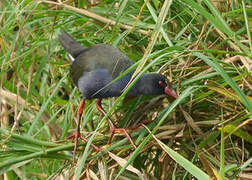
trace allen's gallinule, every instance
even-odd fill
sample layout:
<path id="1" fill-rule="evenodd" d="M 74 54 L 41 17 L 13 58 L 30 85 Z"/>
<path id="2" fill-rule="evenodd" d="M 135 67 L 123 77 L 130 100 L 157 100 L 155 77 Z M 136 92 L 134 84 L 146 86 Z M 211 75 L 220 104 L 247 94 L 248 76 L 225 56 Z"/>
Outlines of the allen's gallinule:
<path id="1" fill-rule="evenodd" d="M 86 48 L 79 43 L 70 35 L 61 29 L 61 33 L 59 36 L 59 41 L 68 53 L 69 57 L 72 62 L 70 74 L 74 83 L 83 94 L 83 98 L 78 111 L 78 116 L 77 129 L 75 133 L 71 138 L 75 138 L 74 157 L 78 142 L 78 137 L 87 142 L 87 140 L 80 136 L 80 121 L 85 103 L 85 100 L 96 98 L 97 102 L 96 104 L 98 109 L 104 115 L 106 114 L 101 104 L 103 98 L 116 97 L 120 96 L 130 80 L 133 73 L 129 73 L 115 82 L 111 83 L 111 81 L 117 77 L 131 66 L 134 64 L 127 56 L 117 49 L 111 46 L 103 44 L 99 44 L 92 47 Z M 145 73 L 134 85 L 126 95 L 127 97 L 131 97 L 141 95 L 157 95 L 166 94 L 174 98 L 178 97 L 176 93 L 170 85 L 166 81 L 165 76 L 157 73 Z M 110 144 L 115 132 L 119 132 L 125 134 L 133 146 L 136 147 L 126 129 L 122 128 L 117 128 L 108 117 L 108 121 L 111 135 L 108 142 Z M 93 148 L 99 151 L 99 148 L 92 144 Z"/>

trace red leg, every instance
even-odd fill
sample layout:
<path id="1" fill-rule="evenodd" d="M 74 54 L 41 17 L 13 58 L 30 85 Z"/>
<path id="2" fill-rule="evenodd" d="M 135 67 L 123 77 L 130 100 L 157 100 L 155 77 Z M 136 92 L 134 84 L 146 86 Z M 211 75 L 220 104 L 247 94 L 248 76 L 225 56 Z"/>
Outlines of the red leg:
<path id="1" fill-rule="evenodd" d="M 109 117 L 108 119 L 110 130 L 110 137 L 108 141 L 108 145 L 109 143 L 110 145 L 115 133 L 118 132 L 116 133 L 121 133 L 121 134 L 123 133 L 128 139 L 134 148 L 136 149 L 136 145 L 134 143 L 132 139 L 125 128 L 116 128 L 114 124 L 113 123 Z M 96 106 L 99 111 L 105 116 L 106 114 L 105 110 L 103 108 L 101 103 L 102 99 L 97 99 L 97 101 Z"/>
<path id="2" fill-rule="evenodd" d="M 74 139 L 74 145 L 75 143 L 73 154 L 73 162 L 74 164 L 77 149 L 78 145 L 78 142 L 79 138 L 85 142 L 86 142 L 87 144 L 88 140 L 80 135 L 80 123 L 83 112 L 83 110 L 85 105 L 85 101 L 84 98 L 81 102 L 81 103 L 78 110 L 77 123 L 77 127 L 76 132 L 72 135 L 66 138 L 69 139 Z M 100 152 L 100 149 L 96 146 L 93 144 L 90 145 L 98 152 Z"/>

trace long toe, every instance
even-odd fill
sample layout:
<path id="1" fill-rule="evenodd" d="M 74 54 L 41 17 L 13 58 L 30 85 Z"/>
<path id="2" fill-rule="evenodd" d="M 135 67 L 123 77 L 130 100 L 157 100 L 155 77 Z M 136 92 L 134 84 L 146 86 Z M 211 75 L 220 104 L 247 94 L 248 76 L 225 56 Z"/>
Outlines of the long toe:
<path id="1" fill-rule="evenodd" d="M 90 144 L 93 149 L 97 152 L 102 152 L 102 150 L 98 147 L 92 143 Z M 83 141 L 87 143 L 88 141 L 85 137 L 81 136 L 79 138 Z"/>
<path id="2" fill-rule="evenodd" d="M 130 142 L 135 149 L 137 148 L 137 147 L 131 137 L 127 131 L 127 129 L 123 128 L 112 128 L 114 129 L 110 129 L 110 137 L 108 141 L 108 144 L 110 144 L 113 138 L 115 133 L 125 135 L 123 136 L 127 137 Z"/>
<path id="3" fill-rule="evenodd" d="M 87 143 L 88 141 L 85 137 L 81 136 L 79 131 L 75 131 L 72 135 L 68 136 L 67 139 L 72 139 L 74 142 L 73 158 L 73 165 L 75 161 L 76 151 L 77 153 L 78 143 L 79 139 L 80 139 L 85 142 Z M 91 142 L 91 147 L 97 152 L 102 152 L 102 150 L 98 147 L 92 143 Z"/>

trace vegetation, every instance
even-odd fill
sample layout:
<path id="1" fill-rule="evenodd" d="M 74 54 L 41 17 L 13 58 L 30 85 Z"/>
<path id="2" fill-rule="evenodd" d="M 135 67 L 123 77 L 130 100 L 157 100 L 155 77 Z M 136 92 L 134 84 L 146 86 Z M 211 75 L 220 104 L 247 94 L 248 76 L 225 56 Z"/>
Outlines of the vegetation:
<path id="1" fill-rule="evenodd" d="M 0 179 L 71 179 L 180 179 L 224 179 L 251 178 L 252 145 L 252 42 L 251 38 L 252 20 L 252 2 L 248 0 L 213 1 L 209 0 L 144 0 L 113 1 L 109 0 L 88 1 L 76 0 L 57 1 L 49 0 L 0 0 L 0 7 L 0 123 Z M 104 107 L 114 122 L 120 127 L 131 127 L 148 119 L 153 122 L 130 133 L 138 146 L 135 150 L 125 137 L 118 136 L 113 139 L 112 145 L 107 145 L 109 131 L 106 119 L 95 108 L 95 101 L 90 101 L 86 107 L 82 121 L 82 132 L 89 140 L 88 144 L 81 142 L 78 151 L 76 164 L 72 166 L 72 152 L 74 144 L 65 138 L 75 131 L 77 109 L 82 97 L 77 88 L 73 85 L 69 73 L 69 63 L 66 53 L 60 45 L 57 38 L 62 27 L 87 47 L 100 43 L 111 44 L 127 54 L 136 64 L 140 76 L 142 72 L 159 72 L 167 76 L 180 95 L 176 101 L 170 100 L 164 96 L 154 97 L 139 97 L 123 102 L 123 95 L 116 99 L 104 100 Z M 103 149 L 103 153 L 97 153 L 90 146 L 92 142 Z"/>

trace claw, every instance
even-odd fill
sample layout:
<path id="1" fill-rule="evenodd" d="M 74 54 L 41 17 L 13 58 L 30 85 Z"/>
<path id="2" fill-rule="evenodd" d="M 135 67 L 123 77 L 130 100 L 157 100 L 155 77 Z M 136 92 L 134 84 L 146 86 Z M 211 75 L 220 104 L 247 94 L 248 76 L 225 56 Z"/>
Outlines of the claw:
<path id="1" fill-rule="evenodd" d="M 108 141 L 108 145 L 109 143 L 110 145 L 115 133 L 117 133 L 125 135 L 128 139 L 134 148 L 136 149 L 137 147 L 129 134 L 128 131 L 137 129 L 143 125 L 144 124 L 148 124 L 153 121 L 145 121 L 140 124 L 130 128 L 116 128 L 116 126 L 115 126 L 110 118 L 108 118 L 108 121 L 110 129 L 110 137 Z M 106 114 L 105 110 L 103 108 L 101 103 L 102 99 L 97 99 L 96 106 L 99 111 L 105 116 Z"/>

